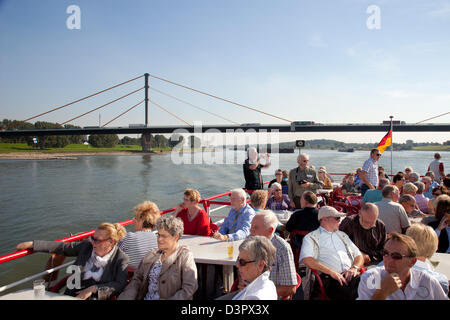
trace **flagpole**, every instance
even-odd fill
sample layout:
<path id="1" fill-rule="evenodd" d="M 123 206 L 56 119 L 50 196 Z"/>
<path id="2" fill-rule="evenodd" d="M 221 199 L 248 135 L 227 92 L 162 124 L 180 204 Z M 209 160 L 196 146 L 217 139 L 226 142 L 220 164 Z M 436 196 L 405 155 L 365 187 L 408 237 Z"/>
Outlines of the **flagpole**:
<path id="1" fill-rule="evenodd" d="M 393 116 L 390 116 L 390 120 L 391 120 L 390 124 L 391 138 L 391 147 L 390 145 L 391 149 L 391 175 L 393 175 L 393 143 L 394 145 L 393 140 Z"/>

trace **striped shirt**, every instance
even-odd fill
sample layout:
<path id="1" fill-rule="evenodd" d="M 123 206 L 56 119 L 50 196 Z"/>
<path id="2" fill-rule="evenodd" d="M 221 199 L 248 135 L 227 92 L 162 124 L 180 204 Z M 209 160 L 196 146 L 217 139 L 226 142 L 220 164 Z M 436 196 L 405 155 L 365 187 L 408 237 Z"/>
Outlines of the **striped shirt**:
<path id="1" fill-rule="evenodd" d="M 368 181 L 376 188 L 378 185 L 379 180 L 378 177 L 378 163 L 374 159 L 370 158 L 363 164 L 362 170 L 366 172 Z"/>
<path id="2" fill-rule="evenodd" d="M 283 285 L 297 285 L 297 280 L 294 259 L 291 247 L 285 240 L 278 236 L 275 233 L 271 240 L 272 243 L 276 249 L 276 257 L 273 265 L 271 266 L 269 279 L 273 281 L 276 286 Z"/>
<path id="3" fill-rule="evenodd" d="M 119 242 L 118 246 L 129 256 L 129 267 L 135 270 L 137 269 L 141 261 L 146 254 L 153 249 L 157 247 L 157 238 L 154 232 L 148 231 L 139 231 L 135 232 L 128 232 L 125 238 Z"/>

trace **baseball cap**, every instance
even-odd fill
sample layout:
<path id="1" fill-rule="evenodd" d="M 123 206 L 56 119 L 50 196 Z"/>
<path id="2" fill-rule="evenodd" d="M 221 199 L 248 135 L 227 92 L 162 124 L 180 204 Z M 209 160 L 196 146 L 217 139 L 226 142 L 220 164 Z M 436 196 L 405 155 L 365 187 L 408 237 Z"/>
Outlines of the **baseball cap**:
<path id="1" fill-rule="evenodd" d="M 329 217 L 344 217 L 345 215 L 345 213 L 340 212 L 335 209 L 334 207 L 328 206 L 324 206 L 319 209 L 318 218 L 319 222 L 322 218 Z"/>

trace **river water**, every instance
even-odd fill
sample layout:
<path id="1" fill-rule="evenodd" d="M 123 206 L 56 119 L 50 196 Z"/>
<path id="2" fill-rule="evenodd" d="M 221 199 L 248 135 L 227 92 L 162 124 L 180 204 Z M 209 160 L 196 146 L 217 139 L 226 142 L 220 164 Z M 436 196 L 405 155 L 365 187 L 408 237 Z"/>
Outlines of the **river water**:
<path id="1" fill-rule="evenodd" d="M 231 189 L 244 186 L 242 167 L 244 152 L 227 151 L 223 159 L 234 159 L 231 164 L 207 164 L 211 162 L 197 164 L 175 164 L 171 154 L 157 155 L 140 155 L 82 156 L 75 160 L 0 160 L 0 255 L 12 253 L 19 242 L 37 239 L 54 240 L 66 237 L 73 234 L 94 229 L 102 222 L 120 222 L 131 218 L 134 206 L 145 200 L 154 201 L 161 210 L 172 207 L 183 200 L 184 188 L 194 188 L 200 191 L 202 198 L 225 192 Z M 339 152 L 331 150 L 305 150 L 310 156 L 310 164 L 317 168 L 324 164 L 329 172 L 354 172 L 369 156 L 369 151 L 356 151 L 352 153 Z M 48 254 L 39 254 L 0 264 L 0 287 L 29 275 L 43 271 Z M 402 151 L 393 153 L 393 172 L 404 170 L 405 166 L 412 166 L 415 171 L 423 175 L 433 157 L 434 152 L 418 151 Z M 274 169 L 291 169 L 296 167 L 296 154 L 271 155 L 273 165 L 268 169 L 263 169 L 264 181 L 274 179 Z M 379 162 L 390 173 L 390 152 L 385 152 Z M 447 174 L 450 165 L 450 152 L 441 152 Z M 32 286 L 29 283 L 15 289 Z M 341 177 L 334 179 L 340 181 Z M 191 158 L 191 163 L 196 159 Z"/>

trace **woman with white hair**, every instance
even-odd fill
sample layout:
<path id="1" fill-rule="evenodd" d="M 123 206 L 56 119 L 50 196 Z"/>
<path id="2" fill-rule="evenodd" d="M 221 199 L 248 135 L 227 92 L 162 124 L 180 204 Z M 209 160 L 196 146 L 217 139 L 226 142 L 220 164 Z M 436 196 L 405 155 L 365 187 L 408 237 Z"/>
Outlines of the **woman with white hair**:
<path id="1" fill-rule="evenodd" d="M 250 190 L 254 190 L 263 189 L 263 181 L 261 173 L 261 168 L 268 168 L 270 165 L 269 156 L 270 155 L 266 154 L 266 163 L 263 165 L 260 164 L 261 158 L 258 153 L 255 147 L 249 147 L 247 151 L 247 158 L 243 165 L 243 169 L 244 177 L 246 182 L 245 185 L 245 189 Z"/>
<path id="2" fill-rule="evenodd" d="M 276 211 L 289 210 L 294 207 L 294 205 L 290 200 L 289 196 L 285 194 L 282 193 L 282 185 L 276 182 L 274 183 L 273 183 L 271 188 L 272 192 L 272 195 L 267 202 L 266 207 L 268 209 L 270 209 Z"/>

